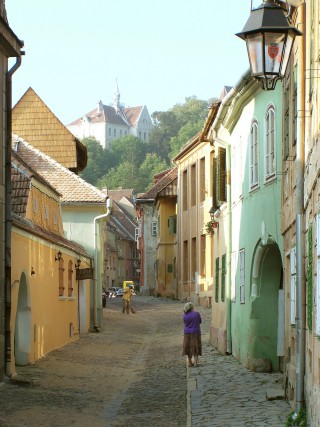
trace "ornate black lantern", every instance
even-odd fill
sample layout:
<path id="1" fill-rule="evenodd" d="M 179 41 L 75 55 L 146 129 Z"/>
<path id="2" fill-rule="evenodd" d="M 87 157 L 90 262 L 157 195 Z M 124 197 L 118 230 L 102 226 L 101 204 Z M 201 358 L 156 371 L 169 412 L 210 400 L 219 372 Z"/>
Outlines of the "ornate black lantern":
<path id="1" fill-rule="evenodd" d="M 253 77 L 262 82 L 262 86 L 264 90 L 273 90 L 278 80 L 281 80 L 284 76 L 295 37 L 303 34 L 298 30 L 289 24 L 288 20 L 282 8 L 272 0 L 264 0 L 262 4 L 256 9 L 251 9 L 250 16 L 246 24 L 241 33 L 235 34 L 246 41 L 251 70 Z"/>

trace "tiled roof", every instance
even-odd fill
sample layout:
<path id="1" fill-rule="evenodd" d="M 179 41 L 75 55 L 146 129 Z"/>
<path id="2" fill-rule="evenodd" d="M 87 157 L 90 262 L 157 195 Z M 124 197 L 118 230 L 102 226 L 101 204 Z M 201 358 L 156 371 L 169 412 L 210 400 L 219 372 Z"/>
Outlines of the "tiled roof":
<path id="1" fill-rule="evenodd" d="M 143 106 L 122 108 L 118 113 L 113 106 L 104 105 L 100 108 L 96 108 L 85 114 L 85 118 L 91 123 L 95 123 L 104 122 L 118 125 L 127 126 L 129 122 L 132 126 L 136 125 L 141 113 Z M 83 116 L 70 123 L 68 126 L 79 125 L 83 120 Z"/>
<path id="2" fill-rule="evenodd" d="M 12 151 L 11 158 L 12 156 L 11 167 L 11 183 L 12 189 L 11 198 L 12 212 L 24 217 L 26 213 L 27 206 L 31 183 L 31 178 L 36 178 L 40 182 L 49 187 L 52 191 L 56 191 L 45 179 L 36 172 L 31 169 L 20 157 L 15 151 Z M 61 195 L 57 193 L 59 196 Z"/>
<path id="3" fill-rule="evenodd" d="M 102 188 L 104 189 L 100 190 L 103 192 L 111 198 L 112 200 L 117 202 L 118 201 L 123 197 L 127 197 L 128 199 L 132 199 L 133 197 L 133 189 L 124 189 L 120 188 L 112 190 Z"/>
<path id="4" fill-rule="evenodd" d="M 87 153 L 86 148 L 57 118 L 35 92 L 32 88 L 29 88 L 13 108 L 12 113 L 12 130 L 35 147 L 59 162 L 61 164 L 70 169 L 81 171 L 86 166 L 87 160 Z"/>
<path id="5" fill-rule="evenodd" d="M 21 138 L 16 135 L 13 135 L 13 147 L 17 147 L 17 151 L 19 155 L 31 168 L 35 170 L 54 188 L 62 195 L 61 202 L 78 203 L 91 203 L 104 204 L 106 199 L 106 195 L 98 189 L 85 181 L 77 175 L 66 168 L 50 157 L 40 151 Z"/>
<path id="6" fill-rule="evenodd" d="M 130 240 L 134 240 L 135 236 L 135 228 L 137 227 L 137 223 L 134 217 L 133 217 L 125 211 L 115 202 L 113 204 L 113 211 L 110 220 L 120 233 L 126 238 Z"/>
<path id="7" fill-rule="evenodd" d="M 138 121 L 140 116 L 143 109 L 143 106 L 138 106 L 136 107 L 130 107 L 124 108 L 124 112 L 128 120 L 131 124 L 133 126 L 135 126 L 136 125 Z"/>
<path id="8" fill-rule="evenodd" d="M 161 191 L 171 184 L 177 177 L 177 167 L 175 167 L 171 169 L 160 179 L 145 193 L 139 198 L 141 199 L 155 199 Z"/>

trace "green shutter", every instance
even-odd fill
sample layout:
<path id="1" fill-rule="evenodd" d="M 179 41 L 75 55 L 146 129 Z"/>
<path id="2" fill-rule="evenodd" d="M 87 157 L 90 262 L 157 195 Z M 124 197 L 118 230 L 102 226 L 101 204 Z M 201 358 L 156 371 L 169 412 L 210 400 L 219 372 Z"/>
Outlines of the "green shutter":
<path id="1" fill-rule="evenodd" d="M 220 205 L 224 202 L 226 201 L 226 149 L 220 147 L 218 148 L 217 167 L 217 179 L 216 184 L 217 182 L 217 192 L 218 204 Z"/>
<path id="2" fill-rule="evenodd" d="M 176 215 L 172 216 L 169 216 L 168 218 L 168 222 L 169 234 L 176 234 Z"/>
<path id="3" fill-rule="evenodd" d="M 218 208 L 219 206 L 217 198 L 217 161 L 215 157 L 213 158 L 212 171 L 212 205 L 214 208 Z"/>
<path id="4" fill-rule="evenodd" d="M 312 225 L 310 224 L 308 232 L 308 262 L 307 285 L 307 324 L 310 334 L 312 331 L 312 323 L 313 301 L 313 247 L 313 234 Z"/>
<path id="5" fill-rule="evenodd" d="M 225 291 L 226 273 L 226 254 L 223 254 L 221 262 L 222 262 L 221 271 L 221 301 L 224 302 L 225 300 Z"/>
<path id="6" fill-rule="evenodd" d="M 218 302 L 219 300 L 219 258 L 220 257 L 216 258 L 215 267 L 215 302 Z"/>

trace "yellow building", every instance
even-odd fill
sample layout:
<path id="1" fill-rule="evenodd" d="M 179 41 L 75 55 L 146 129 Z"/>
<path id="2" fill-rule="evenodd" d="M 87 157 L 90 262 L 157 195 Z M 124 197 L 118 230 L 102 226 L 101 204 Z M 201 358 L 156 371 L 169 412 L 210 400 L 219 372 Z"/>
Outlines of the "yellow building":
<path id="1" fill-rule="evenodd" d="M 191 300 L 204 306 L 211 307 L 213 291 L 213 272 L 212 268 L 213 246 L 213 234 L 206 228 L 211 219 L 210 214 L 213 197 L 212 189 L 213 175 L 213 163 L 214 151 L 210 141 L 205 138 L 205 131 L 195 137 L 183 147 L 174 160 L 178 168 L 178 210 L 177 214 L 178 256 L 178 269 L 177 282 L 179 299 Z"/>
<path id="2" fill-rule="evenodd" d="M 17 153 L 12 152 L 12 234 L 11 251 L 12 255 L 11 278 L 11 344 L 12 348 L 11 371 L 14 375 L 14 366 L 31 363 L 52 350 L 60 347 L 78 338 L 81 328 L 88 331 L 90 315 L 89 310 L 89 283 L 82 273 L 82 281 L 79 272 L 91 266 L 91 259 L 82 246 L 64 238 L 61 217 L 60 194 L 22 160 Z"/>

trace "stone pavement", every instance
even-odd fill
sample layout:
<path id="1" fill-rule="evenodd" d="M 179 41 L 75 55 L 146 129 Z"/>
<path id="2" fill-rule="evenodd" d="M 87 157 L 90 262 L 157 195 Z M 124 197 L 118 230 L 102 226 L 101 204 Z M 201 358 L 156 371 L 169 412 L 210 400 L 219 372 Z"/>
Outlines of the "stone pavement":
<path id="1" fill-rule="evenodd" d="M 202 333 L 203 356 L 199 358 L 199 367 L 187 368 L 187 427 L 262 427 L 266 426 L 273 427 L 283 427 L 288 416 L 292 411 L 289 405 L 284 399 L 284 393 L 282 385 L 282 373 L 254 373 L 246 369 L 232 356 L 220 355 L 209 343 L 209 334 L 210 310 L 197 308 L 200 312 L 203 320 Z"/>

